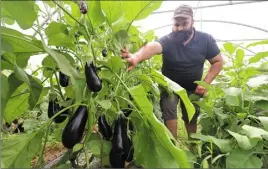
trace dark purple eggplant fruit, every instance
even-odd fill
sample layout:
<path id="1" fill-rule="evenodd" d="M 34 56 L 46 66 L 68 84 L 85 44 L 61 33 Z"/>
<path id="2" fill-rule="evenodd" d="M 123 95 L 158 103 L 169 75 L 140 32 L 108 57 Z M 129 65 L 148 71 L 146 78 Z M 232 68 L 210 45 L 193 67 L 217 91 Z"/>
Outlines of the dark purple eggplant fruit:
<path id="1" fill-rule="evenodd" d="M 100 133 L 101 133 L 106 140 L 109 140 L 110 137 L 112 137 L 112 132 L 111 128 L 107 122 L 104 115 L 100 115 L 102 116 L 99 116 L 98 121 L 98 125 Z"/>
<path id="2" fill-rule="evenodd" d="M 134 152 L 134 147 L 132 142 L 131 139 L 128 138 L 128 147 L 126 147 L 122 156 L 122 157 L 125 161 L 130 162 L 133 160 Z"/>
<path id="3" fill-rule="evenodd" d="M 80 142 L 82 138 L 86 123 L 87 123 L 88 117 L 88 111 L 86 106 L 79 106 L 75 113 L 71 118 L 64 129 L 62 135 L 62 142 L 65 147 L 69 149 L 71 149 L 75 146 L 74 145 Z"/>
<path id="4" fill-rule="evenodd" d="M 69 82 L 69 77 L 60 71 L 59 74 L 59 81 L 61 86 L 63 87 L 67 87 Z"/>
<path id="5" fill-rule="evenodd" d="M 59 103 L 58 105 L 57 102 L 58 101 L 57 98 L 54 100 L 50 100 L 48 106 L 48 118 L 50 118 L 56 114 L 60 109 Z"/>
<path id="6" fill-rule="evenodd" d="M 102 85 L 101 81 L 98 76 L 96 70 L 95 66 L 94 65 L 92 61 L 88 67 L 88 65 L 86 61 L 85 70 L 86 81 L 88 89 L 94 92 L 98 92 L 102 89 Z"/>
<path id="7" fill-rule="evenodd" d="M 109 154 L 109 159 L 110 163 L 113 168 L 124 168 L 125 164 L 125 160 L 122 158 L 122 154 L 120 153 L 116 153 L 112 148 Z"/>
<path id="8" fill-rule="evenodd" d="M 113 150 L 117 153 L 122 153 L 124 149 L 123 143 L 124 145 L 123 137 L 122 137 L 124 133 L 123 133 L 124 131 L 123 130 L 125 126 L 124 125 L 124 121 L 122 115 L 120 115 L 116 121 L 115 119 L 114 131 L 112 141 L 112 146 Z"/>
<path id="9" fill-rule="evenodd" d="M 104 57 L 108 56 L 106 55 L 108 54 L 106 49 L 103 49 L 102 52 L 102 56 Z"/>
<path id="10" fill-rule="evenodd" d="M 67 116 L 69 113 L 68 109 L 64 111 L 56 117 L 54 119 L 55 124 L 56 123 L 60 123 L 64 122 L 67 117 Z M 63 107 L 60 107 L 59 111 L 60 111 L 66 107 L 61 106 Z"/>
<path id="11" fill-rule="evenodd" d="M 83 14 L 87 14 L 88 10 L 87 5 L 85 1 L 86 0 L 80 0 L 79 5 L 80 12 Z"/>

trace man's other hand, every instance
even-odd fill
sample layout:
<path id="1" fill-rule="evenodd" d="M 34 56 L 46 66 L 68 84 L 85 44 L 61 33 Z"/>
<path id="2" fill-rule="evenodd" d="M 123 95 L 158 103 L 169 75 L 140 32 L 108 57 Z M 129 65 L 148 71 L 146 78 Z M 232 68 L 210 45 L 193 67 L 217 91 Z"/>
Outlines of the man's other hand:
<path id="1" fill-rule="evenodd" d="M 133 70 L 137 63 L 138 63 L 137 58 L 134 54 L 132 54 L 126 49 L 121 49 L 121 54 L 120 52 L 121 57 L 125 59 L 128 63 L 129 64 L 128 69 L 129 70 Z"/>
<path id="2" fill-rule="evenodd" d="M 207 91 L 203 86 L 198 85 L 195 91 L 195 93 L 202 96 L 206 95 Z"/>

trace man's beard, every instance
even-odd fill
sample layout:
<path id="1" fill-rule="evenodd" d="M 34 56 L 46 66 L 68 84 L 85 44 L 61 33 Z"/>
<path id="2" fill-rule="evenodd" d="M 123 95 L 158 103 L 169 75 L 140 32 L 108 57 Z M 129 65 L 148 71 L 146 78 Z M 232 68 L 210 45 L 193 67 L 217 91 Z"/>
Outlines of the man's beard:
<path id="1" fill-rule="evenodd" d="M 183 43 L 189 39 L 193 31 L 193 28 L 190 28 L 190 29 L 178 31 L 174 31 L 173 30 L 172 35 L 174 39 L 174 41 L 175 41 L 179 43 Z"/>

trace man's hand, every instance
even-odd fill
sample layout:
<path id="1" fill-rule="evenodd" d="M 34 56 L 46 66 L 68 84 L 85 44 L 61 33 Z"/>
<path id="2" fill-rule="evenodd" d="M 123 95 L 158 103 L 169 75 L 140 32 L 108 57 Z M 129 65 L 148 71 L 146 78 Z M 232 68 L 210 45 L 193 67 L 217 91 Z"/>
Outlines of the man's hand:
<path id="1" fill-rule="evenodd" d="M 126 49 L 121 49 L 121 51 L 120 55 L 129 63 L 129 67 L 128 70 L 132 70 L 137 64 L 152 57 L 153 55 L 162 53 L 162 47 L 160 43 L 158 42 L 150 42 L 140 48 L 139 51 L 133 54 L 132 54 Z"/>
<path id="2" fill-rule="evenodd" d="M 201 96 L 206 95 L 207 91 L 203 86 L 198 85 L 195 91 L 196 94 L 201 95 Z"/>
<path id="3" fill-rule="evenodd" d="M 137 56 L 134 56 L 136 55 L 130 53 L 127 49 L 122 49 L 120 55 L 127 61 L 129 65 L 128 70 L 133 70 L 133 69 L 136 65 L 138 62 Z"/>

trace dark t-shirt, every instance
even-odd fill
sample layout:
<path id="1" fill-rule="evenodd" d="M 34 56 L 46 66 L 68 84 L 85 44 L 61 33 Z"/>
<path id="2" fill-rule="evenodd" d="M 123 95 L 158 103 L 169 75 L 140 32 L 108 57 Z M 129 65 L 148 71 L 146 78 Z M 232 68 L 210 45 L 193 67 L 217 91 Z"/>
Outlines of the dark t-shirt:
<path id="1" fill-rule="evenodd" d="M 156 40 L 162 45 L 163 51 L 162 53 L 163 57 L 162 74 L 174 81 L 187 90 L 195 90 L 197 86 L 193 81 L 198 81 L 202 79 L 204 63 L 206 59 L 210 59 L 216 56 L 220 53 L 220 50 L 216 43 L 215 39 L 210 35 L 201 31 L 197 31 L 194 29 L 195 33 L 193 39 L 185 46 L 181 44 L 176 43 L 171 33 Z"/>

